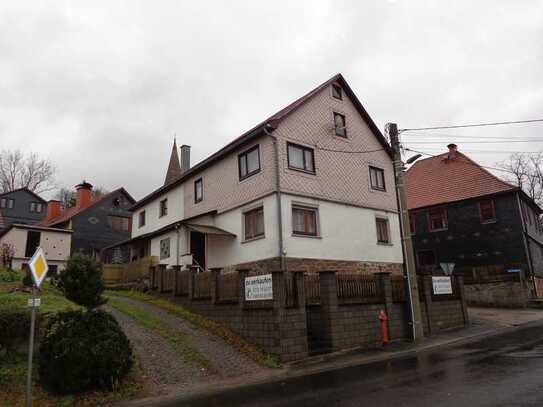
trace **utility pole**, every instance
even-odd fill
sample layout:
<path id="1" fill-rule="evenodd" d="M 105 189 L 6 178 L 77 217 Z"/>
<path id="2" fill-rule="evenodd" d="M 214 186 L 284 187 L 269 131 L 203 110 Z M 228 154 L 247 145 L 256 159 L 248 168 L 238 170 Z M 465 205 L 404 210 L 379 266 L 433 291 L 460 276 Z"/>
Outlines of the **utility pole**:
<path id="1" fill-rule="evenodd" d="M 404 166 L 402 162 L 398 132 L 398 128 L 396 123 L 386 123 L 386 131 L 388 132 L 393 153 L 393 160 L 399 209 L 400 213 L 400 225 L 402 237 L 402 245 L 405 261 L 405 266 L 409 292 L 409 301 L 410 301 L 413 341 L 418 342 L 422 340 L 424 336 L 423 330 L 421 309 L 420 304 L 413 245 L 411 237 L 410 222 L 406 199 L 404 176 L 403 170 Z"/>

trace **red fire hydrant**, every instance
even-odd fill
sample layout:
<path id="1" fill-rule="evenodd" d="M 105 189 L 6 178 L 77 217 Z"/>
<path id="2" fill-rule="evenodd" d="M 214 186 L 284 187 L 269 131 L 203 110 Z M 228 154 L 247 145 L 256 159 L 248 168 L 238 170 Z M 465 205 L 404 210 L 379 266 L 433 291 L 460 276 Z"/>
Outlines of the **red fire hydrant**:
<path id="1" fill-rule="evenodd" d="M 384 310 L 381 310 L 378 317 L 380 321 L 381 327 L 381 334 L 382 342 L 383 346 L 385 346 L 389 343 L 388 330 L 388 326 L 387 324 L 388 318 Z"/>

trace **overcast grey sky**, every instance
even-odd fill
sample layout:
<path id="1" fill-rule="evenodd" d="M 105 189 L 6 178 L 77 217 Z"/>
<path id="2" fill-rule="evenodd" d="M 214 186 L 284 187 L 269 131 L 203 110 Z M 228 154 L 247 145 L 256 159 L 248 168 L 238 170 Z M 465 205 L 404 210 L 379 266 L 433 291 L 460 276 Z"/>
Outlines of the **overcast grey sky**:
<path id="1" fill-rule="evenodd" d="M 163 183 L 174 133 L 180 142 L 191 145 L 193 164 L 337 72 L 342 72 L 381 130 L 388 121 L 398 122 L 400 128 L 455 123 L 543 118 L 543 1 L 229 1 L 38 1 L 1 1 L 0 6 L 0 148 L 31 150 L 51 159 L 57 167 L 57 182 L 70 187 L 83 179 L 110 189 L 123 186 L 138 199 Z M 441 150 L 447 143 L 455 140 L 461 149 L 483 164 L 491 165 L 507 157 L 504 151 L 536 151 L 543 148 L 543 142 L 467 144 L 468 136 L 479 138 L 498 136 L 523 139 L 542 138 L 543 124 L 471 130 L 442 131 L 424 136 L 405 133 L 405 145 L 431 152 Z M 440 144 L 413 144 L 423 139 Z"/>

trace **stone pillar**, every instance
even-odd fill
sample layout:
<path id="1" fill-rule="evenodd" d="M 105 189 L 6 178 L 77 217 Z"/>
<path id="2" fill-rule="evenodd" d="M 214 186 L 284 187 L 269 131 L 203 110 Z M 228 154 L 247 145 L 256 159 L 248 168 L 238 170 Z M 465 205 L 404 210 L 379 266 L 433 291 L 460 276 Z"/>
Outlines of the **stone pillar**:
<path id="1" fill-rule="evenodd" d="M 238 269 L 239 281 L 240 288 L 239 293 L 239 304 L 242 311 L 245 307 L 245 279 L 249 273 L 249 269 Z"/>
<path id="2" fill-rule="evenodd" d="M 280 356 L 281 360 L 285 360 L 284 356 L 289 352 L 285 340 L 284 330 L 286 297 L 285 299 L 286 290 L 285 286 L 284 275 L 282 271 L 272 271 L 273 306 L 274 330 L 276 336 L 274 342 L 277 347 L 277 354 Z"/>
<path id="3" fill-rule="evenodd" d="M 425 306 L 427 319 L 428 331 L 428 335 L 432 335 L 432 316 L 431 318 L 432 310 L 432 291 L 433 293 L 432 276 L 430 275 L 423 275 L 424 296 Z"/>
<path id="4" fill-rule="evenodd" d="M 461 300 L 462 314 L 463 312 L 464 326 L 469 325 L 469 318 L 465 294 L 464 280 L 462 275 L 457 275 L 455 276 L 459 298 L 460 302 Z"/>
<path id="5" fill-rule="evenodd" d="M 164 291 L 164 280 L 166 269 L 166 265 L 162 264 L 160 264 L 158 265 L 159 277 L 158 275 L 159 281 L 159 293 L 163 293 Z"/>
<path id="6" fill-rule="evenodd" d="M 210 268 L 211 278 L 211 302 L 213 305 L 217 303 L 219 299 L 219 280 L 220 274 L 222 270 L 221 268 Z"/>
<path id="7" fill-rule="evenodd" d="M 340 342 L 334 319 L 338 311 L 337 281 L 335 272 L 326 271 L 319 273 L 320 289 L 321 312 L 324 330 L 322 339 L 325 347 L 332 351 L 336 350 L 340 348 Z"/>
<path id="8" fill-rule="evenodd" d="M 178 290 L 178 288 L 179 274 L 181 270 L 181 266 L 179 265 L 174 265 L 173 267 L 172 265 L 173 273 L 173 286 L 172 295 L 175 296 L 179 295 Z"/>
<path id="9" fill-rule="evenodd" d="M 383 299 L 384 306 L 384 310 L 388 318 L 387 322 L 387 326 L 389 334 L 389 338 L 393 339 L 391 335 L 391 327 L 392 323 L 391 319 L 393 307 L 392 288 L 391 277 L 390 273 L 386 272 L 380 272 L 376 274 L 378 279 L 381 292 Z"/>

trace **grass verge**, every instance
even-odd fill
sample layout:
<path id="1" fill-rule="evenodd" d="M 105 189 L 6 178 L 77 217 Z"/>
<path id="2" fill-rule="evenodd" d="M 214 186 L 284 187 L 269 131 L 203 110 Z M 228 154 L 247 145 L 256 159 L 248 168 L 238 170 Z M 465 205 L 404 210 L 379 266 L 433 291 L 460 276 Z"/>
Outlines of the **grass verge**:
<path id="1" fill-rule="evenodd" d="M 36 296 L 41 298 L 41 305 L 37 310 L 39 314 L 44 314 L 63 311 L 76 310 L 81 307 L 65 298 L 62 292 L 48 282 L 44 282 Z M 12 309 L 28 309 L 27 303 L 30 298 L 31 300 L 31 294 L 23 292 L 8 292 L 10 289 L 20 285 L 20 283 L 0 283 L 0 311 Z"/>
<path id="2" fill-rule="evenodd" d="M 245 340 L 225 326 L 193 312 L 181 305 L 137 291 L 107 291 L 106 295 L 110 297 L 115 296 L 130 298 L 148 303 L 164 310 L 171 314 L 182 318 L 196 327 L 219 337 L 242 354 L 248 357 L 264 367 L 275 368 L 281 367 L 278 359 L 272 355 L 266 354 L 253 345 L 246 342 Z"/>
<path id="3" fill-rule="evenodd" d="M 135 320 L 147 329 L 161 336 L 169 342 L 173 349 L 182 359 L 198 368 L 203 368 L 209 373 L 216 373 L 216 370 L 208 359 L 191 346 L 186 335 L 182 332 L 175 330 L 166 324 L 160 319 L 132 304 L 119 300 L 110 297 L 108 301 L 108 305 L 117 310 L 127 315 Z"/>
<path id="4" fill-rule="evenodd" d="M 108 405 L 118 401 L 144 397 L 149 394 L 136 365 L 119 387 L 112 391 L 95 391 L 72 395 L 61 396 L 50 393 L 41 388 L 38 382 L 37 366 L 33 365 L 37 368 L 33 371 L 32 406 L 56 406 L 63 407 Z M 0 356 L 0 406 L 24 406 L 27 367 L 27 355 L 14 352 L 6 352 Z"/>

